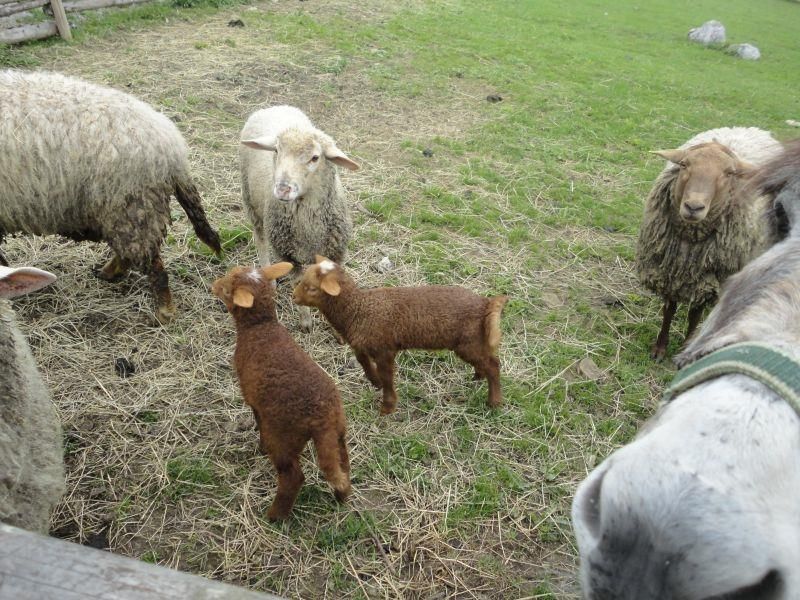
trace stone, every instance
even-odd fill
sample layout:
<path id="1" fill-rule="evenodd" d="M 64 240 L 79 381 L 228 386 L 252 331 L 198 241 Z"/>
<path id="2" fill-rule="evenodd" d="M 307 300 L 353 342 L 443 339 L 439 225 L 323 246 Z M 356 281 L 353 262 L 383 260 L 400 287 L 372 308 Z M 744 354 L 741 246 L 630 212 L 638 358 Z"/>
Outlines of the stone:
<path id="1" fill-rule="evenodd" d="M 724 25 L 720 22 L 715 20 L 704 22 L 700 27 L 690 29 L 688 36 L 689 40 L 708 45 L 718 43 L 724 43 L 726 40 L 726 34 Z"/>
<path id="2" fill-rule="evenodd" d="M 760 52 L 757 47 L 748 43 L 742 43 L 729 46 L 727 49 L 728 52 L 745 60 L 756 60 L 760 59 Z"/>
<path id="3" fill-rule="evenodd" d="M 394 265 L 388 256 L 384 256 L 375 266 L 375 270 L 381 273 L 386 273 L 393 269 Z"/>
<path id="4" fill-rule="evenodd" d="M 580 361 L 578 365 L 578 369 L 579 373 L 589 380 L 594 381 L 601 379 L 605 376 L 603 372 L 590 357 L 586 357 Z"/>

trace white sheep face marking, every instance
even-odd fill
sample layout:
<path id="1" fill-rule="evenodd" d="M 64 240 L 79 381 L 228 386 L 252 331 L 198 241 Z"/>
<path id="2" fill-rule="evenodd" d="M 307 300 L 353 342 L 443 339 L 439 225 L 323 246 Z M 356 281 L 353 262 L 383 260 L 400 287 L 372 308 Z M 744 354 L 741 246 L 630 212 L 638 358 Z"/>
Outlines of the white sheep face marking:
<path id="1" fill-rule="evenodd" d="M 288 130 L 279 136 L 275 161 L 273 188 L 273 194 L 276 199 L 286 202 L 294 201 L 302 198 L 309 190 L 318 185 L 320 166 L 325 159 L 323 155 L 323 148 L 313 134 L 296 130 Z"/>

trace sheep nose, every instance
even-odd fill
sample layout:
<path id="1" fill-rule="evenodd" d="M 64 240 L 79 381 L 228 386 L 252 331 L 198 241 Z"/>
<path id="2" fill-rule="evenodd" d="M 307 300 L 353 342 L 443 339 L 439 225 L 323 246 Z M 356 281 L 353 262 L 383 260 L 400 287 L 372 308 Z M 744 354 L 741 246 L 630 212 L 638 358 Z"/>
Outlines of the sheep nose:
<path id="1" fill-rule="evenodd" d="M 293 190 L 293 186 L 290 184 L 282 181 L 275 184 L 273 192 L 276 198 L 283 200 L 290 200 Z"/>
<path id="2" fill-rule="evenodd" d="M 693 203 L 685 202 L 684 207 L 689 213 L 694 214 L 702 211 L 705 207 L 705 205 L 701 203 Z"/>

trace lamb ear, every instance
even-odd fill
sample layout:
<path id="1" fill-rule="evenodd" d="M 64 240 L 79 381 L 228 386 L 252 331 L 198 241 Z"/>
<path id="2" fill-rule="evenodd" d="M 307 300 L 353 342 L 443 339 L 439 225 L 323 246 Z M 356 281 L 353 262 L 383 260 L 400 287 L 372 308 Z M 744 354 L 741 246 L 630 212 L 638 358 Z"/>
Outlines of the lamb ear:
<path id="1" fill-rule="evenodd" d="M 43 288 L 56 280 L 56 276 L 46 271 L 30 267 L 13 268 L 0 266 L 0 298 L 11 298 L 25 294 Z"/>
<path id="2" fill-rule="evenodd" d="M 680 163 L 685 157 L 687 151 L 678 149 L 671 150 L 662 150 L 650 151 L 667 160 L 676 164 Z"/>
<path id="3" fill-rule="evenodd" d="M 293 264 L 290 262 L 279 262 L 261 269 L 261 273 L 266 279 L 275 280 L 289 273 L 293 268 Z"/>
<path id="4" fill-rule="evenodd" d="M 248 140 L 242 140 L 241 143 L 246 146 L 255 149 L 271 151 L 277 151 L 277 139 L 273 136 L 263 136 Z"/>
<path id="5" fill-rule="evenodd" d="M 233 304 L 245 308 L 249 308 L 253 306 L 254 300 L 254 295 L 249 290 L 242 288 L 237 288 L 233 294 Z"/>
<path id="6" fill-rule="evenodd" d="M 341 167 L 346 168 L 352 171 L 358 170 L 360 168 L 358 164 L 350 159 L 347 155 L 340 150 L 334 143 L 325 145 L 324 154 L 327 159 Z"/>
<path id="7" fill-rule="evenodd" d="M 322 255 L 316 254 L 315 257 L 315 264 L 318 264 L 329 259 Z"/>
<path id="8" fill-rule="evenodd" d="M 320 284 L 320 288 L 329 295 L 334 296 L 338 296 L 341 291 L 340 285 L 338 281 L 335 277 L 327 276 L 321 280 Z"/>

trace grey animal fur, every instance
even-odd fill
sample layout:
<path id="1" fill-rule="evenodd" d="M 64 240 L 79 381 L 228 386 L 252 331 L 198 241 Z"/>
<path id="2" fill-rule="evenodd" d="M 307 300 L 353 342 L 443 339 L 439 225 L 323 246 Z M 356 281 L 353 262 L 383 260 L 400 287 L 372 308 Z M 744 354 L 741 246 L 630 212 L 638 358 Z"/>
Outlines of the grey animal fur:
<path id="1" fill-rule="evenodd" d="M 277 106 L 257 111 L 249 117 L 241 132 L 240 159 L 243 202 L 253 227 L 260 265 L 267 265 L 277 260 L 287 261 L 296 265 L 292 275 L 295 280 L 302 274 L 302 265 L 313 264 L 317 254 L 326 256 L 337 262 L 343 261 L 352 231 L 352 222 L 345 192 L 332 159 L 344 159 L 351 169 L 358 168 L 336 146 L 331 137 L 315 127 L 301 110 L 290 106 Z M 307 186 L 300 198 L 287 201 L 276 198 L 273 189 L 282 173 L 275 172 L 279 154 L 297 153 L 300 148 L 304 154 L 309 146 L 315 144 L 323 149 L 313 173 L 299 175 Z M 274 139 L 277 152 L 269 152 L 244 143 L 250 139 Z M 311 324 L 311 315 L 308 307 L 299 307 L 301 326 L 307 330 Z M 310 156 L 295 156 L 297 165 L 305 164 Z"/>
<path id="2" fill-rule="evenodd" d="M 10 302 L 0 296 L 0 521 L 26 529 L 47 533 L 51 513 L 65 490 L 64 471 L 60 423 L 48 391 L 37 368 L 25 338 L 19 331 Z M 0 280 L 0 293 L 5 286 Z"/>
<path id="3" fill-rule="evenodd" d="M 199 238 L 215 250 L 220 251 L 218 236 L 208 224 L 196 189 L 189 174 L 188 148 L 180 132 L 167 117 L 128 94 L 55 73 L 0 70 L 0 243 L 6 233 L 21 232 L 43 235 L 59 234 L 76 240 L 107 241 L 118 259 L 118 274 L 132 267 L 150 274 L 154 290 L 169 290 L 158 253 L 171 219 L 169 201 L 173 193 L 187 213 Z M 6 262 L 0 253 L 0 263 Z"/>

